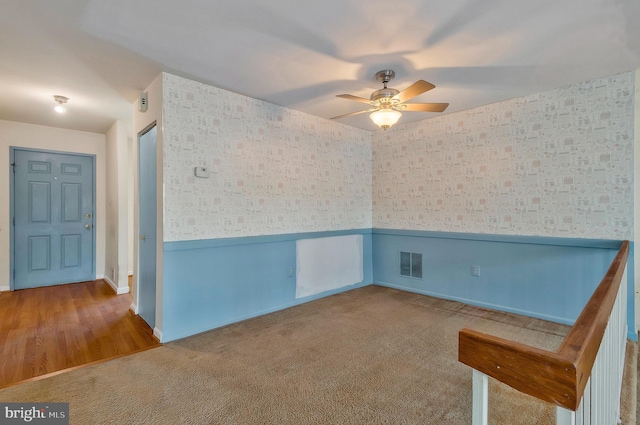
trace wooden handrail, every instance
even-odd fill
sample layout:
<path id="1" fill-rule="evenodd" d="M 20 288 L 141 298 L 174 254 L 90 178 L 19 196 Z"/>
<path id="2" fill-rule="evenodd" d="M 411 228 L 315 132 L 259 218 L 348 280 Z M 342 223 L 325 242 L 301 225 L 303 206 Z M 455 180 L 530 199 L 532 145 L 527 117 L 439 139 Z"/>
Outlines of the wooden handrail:
<path id="1" fill-rule="evenodd" d="M 459 361 L 520 391 L 540 399 L 574 411 L 578 409 L 581 400 L 612 311 L 627 261 L 629 250 L 629 241 L 623 241 L 621 247 L 601 282 L 589 300 L 557 351 L 551 352 L 465 328 L 459 332 Z"/>

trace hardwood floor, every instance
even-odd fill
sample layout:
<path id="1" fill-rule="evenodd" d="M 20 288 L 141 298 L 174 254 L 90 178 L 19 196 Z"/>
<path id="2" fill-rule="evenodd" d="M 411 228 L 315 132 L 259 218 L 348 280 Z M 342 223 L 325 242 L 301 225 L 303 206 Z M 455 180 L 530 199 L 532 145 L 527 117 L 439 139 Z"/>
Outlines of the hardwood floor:
<path id="1" fill-rule="evenodd" d="M 104 280 L 86 282 L 0 293 L 0 389 L 21 381 L 85 364 L 132 353 L 159 345 L 150 328 L 141 318 L 130 311 L 131 298 L 130 294 L 116 295 Z"/>

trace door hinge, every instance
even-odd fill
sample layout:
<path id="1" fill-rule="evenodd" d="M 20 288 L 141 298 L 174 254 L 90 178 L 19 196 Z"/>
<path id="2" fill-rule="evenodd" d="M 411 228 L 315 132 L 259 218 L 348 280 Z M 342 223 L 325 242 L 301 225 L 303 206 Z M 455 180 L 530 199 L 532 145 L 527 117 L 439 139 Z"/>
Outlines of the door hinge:
<path id="1" fill-rule="evenodd" d="M 16 163 L 14 162 L 13 162 L 9 165 L 11 165 L 13 173 L 15 174 Z"/>

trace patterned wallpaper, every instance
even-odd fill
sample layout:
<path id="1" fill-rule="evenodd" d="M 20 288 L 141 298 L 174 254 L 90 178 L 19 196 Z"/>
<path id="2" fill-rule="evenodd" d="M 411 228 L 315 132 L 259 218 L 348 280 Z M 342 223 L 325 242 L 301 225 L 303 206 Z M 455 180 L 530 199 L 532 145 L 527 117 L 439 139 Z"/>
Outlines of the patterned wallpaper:
<path id="1" fill-rule="evenodd" d="M 254 99 L 169 74 L 163 74 L 164 116 L 163 168 L 164 176 L 164 241 L 172 241 L 367 228 L 371 227 L 372 210 L 371 191 L 371 133 Z M 197 165 L 210 169 L 210 178 L 196 178 L 193 171 Z"/>
<path id="2" fill-rule="evenodd" d="M 629 72 L 538 94 L 395 127 L 385 132 L 375 132 L 373 140 L 373 226 L 382 228 L 613 239 L 633 239 L 633 150 L 634 74 Z"/>
<path id="3" fill-rule="evenodd" d="M 165 241 L 172 241 L 375 227 L 420 230 L 616 239 L 633 239 L 633 130 L 634 74 L 630 72 L 469 110 L 396 126 L 387 131 L 371 133 L 164 73 L 164 141 Z M 197 178 L 192 174 L 195 166 L 209 167 L 210 179 Z"/>

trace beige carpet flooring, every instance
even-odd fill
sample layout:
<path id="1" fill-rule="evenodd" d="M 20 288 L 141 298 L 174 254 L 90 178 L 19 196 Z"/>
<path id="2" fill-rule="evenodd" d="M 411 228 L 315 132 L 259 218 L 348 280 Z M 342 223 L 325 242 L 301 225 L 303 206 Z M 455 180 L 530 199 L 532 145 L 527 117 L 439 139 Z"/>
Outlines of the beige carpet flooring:
<path id="1" fill-rule="evenodd" d="M 457 361 L 457 338 L 459 329 L 467 327 L 548 349 L 556 349 L 567 330 L 565 326 L 376 286 L 368 286 L 204 333 L 140 353 L 40 380 L 0 390 L 0 400 L 6 402 L 69 402 L 71 424 L 429 424 L 471 424 L 471 369 Z M 554 424 L 554 407 L 490 380 L 490 424 Z"/>

